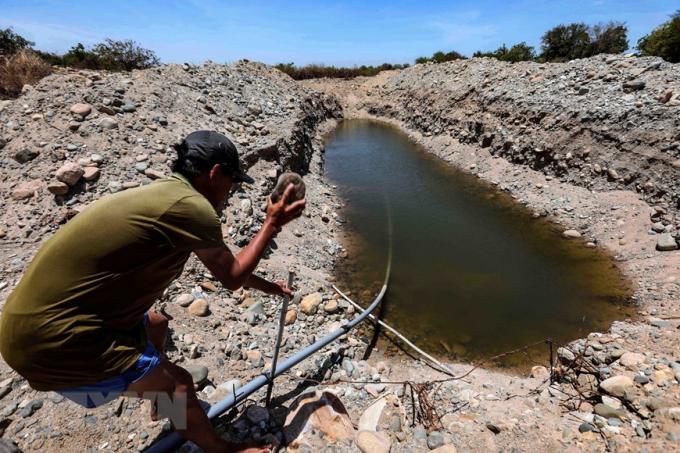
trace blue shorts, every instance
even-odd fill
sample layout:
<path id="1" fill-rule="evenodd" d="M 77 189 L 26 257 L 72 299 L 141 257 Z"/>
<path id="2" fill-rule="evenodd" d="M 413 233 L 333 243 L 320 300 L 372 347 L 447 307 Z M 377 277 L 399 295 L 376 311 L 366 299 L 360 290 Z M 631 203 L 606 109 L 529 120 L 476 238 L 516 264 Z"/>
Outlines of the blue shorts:
<path id="1" fill-rule="evenodd" d="M 72 401 L 87 408 L 95 408 L 111 401 L 121 396 L 123 392 L 127 389 L 129 385 L 141 379 L 154 369 L 161 361 L 161 357 L 159 353 L 151 342 L 147 341 L 146 348 L 140 356 L 135 364 L 125 371 L 118 375 L 95 384 L 61 390 L 57 392 Z M 144 314 L 144 324 L 148 325 L 148 315 Z"/>

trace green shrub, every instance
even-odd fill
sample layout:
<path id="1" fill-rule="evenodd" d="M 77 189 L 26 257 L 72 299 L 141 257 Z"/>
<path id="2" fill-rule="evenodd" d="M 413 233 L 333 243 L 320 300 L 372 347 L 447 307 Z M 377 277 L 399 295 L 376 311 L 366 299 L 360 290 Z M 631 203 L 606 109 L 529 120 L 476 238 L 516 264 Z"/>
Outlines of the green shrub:
<path id="1" fill-rule="evenodd" d="M 131 40 L 124 40 L 118 41 L 110 39 L 106 39 L 103 43 L 99 43 L 93 47 L 92 52 L 97 58 L 100 64 L 103 69 L 132 71 L 134 69 L 146 69 L 160 64 L 160 60 L 152 50 L 146 49 L 141 47 L 135 42 Z"/>
<path id="2" fill-rule="evenodd" d="M 546 32 L 542 37 L 542 50 L 541 59 L 545 61 L 563 61 L 580 58 L 586 58 L 601 53 L 620 53 L 628 49 L 627 28 L 623 23 L 611 22 L 607 24 L 597 24 L 593 26 L 589 26 L 583 23 L 574 23 L 566 25 L 560 25 Z"/>
<path id="3" fill-rule="evenodd" d="M 301 67 L 297 67 L 292 63 L 280 63 L 274 66 L 296 80 L 320 78 L 352 78 L 360 76 L 373 76 L 384 70 L 402 69 L 408 66 L 407 64 L 391 64 L 387 63 L 377 66 L 366 66 L 366 65 L 351 67 L 338 67 L 312 64 Z"/>
<path id="4" fill-rule="evenodd" d="M 0 55 L 10 56 L 22 50 L 31 48 L 35 43 L 28 40 L 13 31 L 12 28 L 0 29 Z"/>
<path id="5" fill-rule="evenodd" d="M 96 45 L 89 51 L 82 43 L 78 43 L 63 55 L 36 51 L 44 60 L 54 65 L 73 67 L 83 69 L 100 69 L 116 71 L 129 71 L 135 69 L 145 69 L 159 64 L 159 60 L 153 51 L 141 47 L 131 40 L 117 41 L 108 39 L 104 42 Z"/>
<path id="6" fill-rule="evenodd" d="M 437 51 L 430 57 L 419 57 L 415 59 L 415 64 L 420 64 L 428 62 L 440 63 L 462 59 L 465 59 L 466 57 L 456 51 L 452 51 L 445 53 L 441 51 Z"/>
<path id="7" fill-rule="evenodd" d="M 680 10 L 671 16 L 671 19 L 658 27 L 638 41 L 637 47 L 642 56 L 658 56 L 669 62 L 674 63 L 680 62 Z"/>
<path id="8" fill-rule="evenodd" d="M 502 61 L 512 62 L 527 61 L 533 61 L 536 57 L 533 47 L 528 45 L 524 42 L 516 44 L 509 49 L 504 44 L 493 52 L 484 52 L 478 51 L 473 54 L 473 57 L 488 57 L 495 58 Z"/>
<path id="9" fill-rule="evenodd" d="M 603 53 L 616 54 L 626 51 L 629 47 L 627 36 L 627 27 L 622 23 L 611 22 L 605 25 L 601 24 L 597 24 L 591 27 L 591 41 L 590 55 L 594 55 Z"/>
<path id="10" fill-rule="evenodd" d="M 546 32 L 542 38 L 542 58 L 548 61 L 556 61 L 581 58 L 587 55 L 587 51 L 590 45 L 590 37 L 587 24 L 582 23 L 575 23 L 567 25 L 560 25 Z"/>

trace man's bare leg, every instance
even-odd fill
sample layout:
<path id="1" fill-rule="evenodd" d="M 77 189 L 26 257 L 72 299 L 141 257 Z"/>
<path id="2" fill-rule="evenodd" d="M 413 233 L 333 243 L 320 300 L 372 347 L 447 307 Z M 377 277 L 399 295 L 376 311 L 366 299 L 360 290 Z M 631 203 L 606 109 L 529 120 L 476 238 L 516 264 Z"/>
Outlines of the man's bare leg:
<path id="1" fill-rule="evenodd" d="M 163 356 L 165 355 L 165 347 L 168 330 L 168 319 L 160 313 L 154 310 L 150 310 L 147 312 L 148 316 L 148 323 L 145 327 L 147 338 L 154 346 L 159 353 Z"/>
<path id="2" fill-rule="evenodd" d="M 243 452 L 251 453 L 268 451 L 267 447 L 244 448 L 226 441 L 217 435 L 208 418 L 199 404 L 190 374 L 182 368 L 163 359 L 161 363 L 145 377 L 129 385 L 127 390 L 128 396 L 134 396 L 154 400 L 159 393 L 167 395 L 176 403 L 180 401 L 186 401 L 186 427 L 176 427 L 177 433 L 196 444 L 208 453 Z"/>

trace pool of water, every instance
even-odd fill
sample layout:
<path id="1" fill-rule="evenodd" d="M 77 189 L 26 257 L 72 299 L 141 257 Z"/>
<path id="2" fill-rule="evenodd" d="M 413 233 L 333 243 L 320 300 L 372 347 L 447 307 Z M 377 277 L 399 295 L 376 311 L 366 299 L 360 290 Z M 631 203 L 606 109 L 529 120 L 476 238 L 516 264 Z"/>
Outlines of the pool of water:
<path id="1" fill-rule="evenodd" d="M 622 319 L 633 314 L 629 303 L 630 287 L 610 259 L 600 251 L 586 247 L 582 241 L 561 239 L 562 229 L 544 219 L 535 219 L 527 209 L 513 202 L 509 196 L 452 167 L 424 150 L 394 127 L 366 120 L 350 120 L 342 122 L 326 141 L 325 175 L 337 188 L 346 205 L 341 214 L 346 221 L 348 258 L 338 269 L 338 278 L 341 286 L 350 290 L 359 303 L 366 304 L 380 288 L 388 254 L 387 225 L 391 221 L 393 232 L 393 264 L 389 291 L 381 309 L 381 317 L 429 352 L 461 360 L 477 360 L 548 338 L 564 343 L 593 331 L 606 330 L 614 319 Z M 548 348 L 542 347 L 532 352 L 533 358 L 519 353 L 501 361 L 504 366 L 525 365 L 544 356 Z"/>

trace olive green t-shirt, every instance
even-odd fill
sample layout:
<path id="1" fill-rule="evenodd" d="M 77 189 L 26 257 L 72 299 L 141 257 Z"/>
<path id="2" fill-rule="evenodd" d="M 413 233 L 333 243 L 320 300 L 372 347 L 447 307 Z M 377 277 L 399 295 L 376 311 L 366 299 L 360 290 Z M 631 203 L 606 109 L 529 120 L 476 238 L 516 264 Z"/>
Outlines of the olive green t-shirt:
<path id="1" fill-rule="evenodd" d="M 178 173 L 169 178 L 158 180 L 146 186 L 107 196 L 93 203 L 71 220 L 42 246 L 4 306 L 0 323 L 0 351 L 6 362 L 27 380 L 36 390 L 56 390 L 96 383 L 121 373 L 134 364 L 146 345 L 143 316 L 170 283 L 179 276 L 192 250 L 223 246 L 220 221 L 212 205 Z"/>

